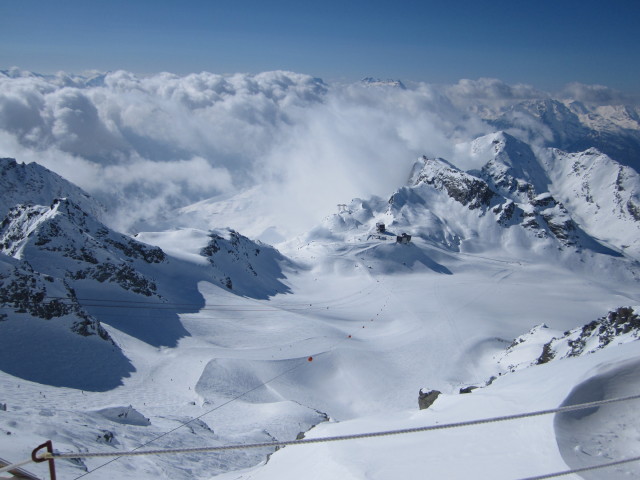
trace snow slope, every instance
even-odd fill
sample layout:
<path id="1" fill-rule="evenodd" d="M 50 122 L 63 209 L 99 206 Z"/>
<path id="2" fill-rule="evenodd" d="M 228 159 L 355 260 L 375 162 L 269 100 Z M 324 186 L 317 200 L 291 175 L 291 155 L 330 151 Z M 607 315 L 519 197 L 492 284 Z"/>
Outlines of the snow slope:
<path id="1" fill-rule="evenodd" d="M 604 209 L 598 218 L 624 233 L 604 237 L 602 224 L 588 219 L 564 160 L 588 166 L 588 158 L 558 154 L 552 160 L 510 135 L 498 132 L 461 147 L 474 149 L 478 169 L 464 170 L 444 159 L 420 157 L 406 182 L 387 198 L 353 199 L 306 234 L 271 247 L 229 228 L 184 228 L 140 233 L 133 238 L 111 230 L 69 198 L 51 203 L 13 206 L 1 227 L 0 288 L 4 288 L 0 321 L 0 456 L 16 461 L 27 457 L 31 449 L 50 438 L 58 451 L 115 451 L 139 448 L 178 448 L 294 439 L 303 432 L 307 437 L 403 428 L 539 410 L 569 403 L 638 393 L 640 378 L 636 375 L 640 345 L 632 334 L 592 353 L 535 365 L 522 359 L 520 368 L 505 368 L 505 349 L 535 325 L 546 324 L 553 332 L 583 332 L 584 326 L 618 308 L 640 306 L 638 265 L 630 239 L 637 222 L 631 213 L 612 218 Z M 603 408 L 588 415 L 551 416 L 472 428 L 341 443 L 196 454 L 57 462 L 60 478 L 157 478 L 188 479 L 377 478 L 469 478 L 515 479 L 638 454 L 632 439 L 639 428 L 631 403 Z M 619 189 L 597 179 L 621 169 L 605 157 L 594 163 L 604 173 L 584 178 L 601 202 L 634 202 L 637 180 L 630 169 Z M 424 388 L 443 392 L 429 410 L 418 411 L 418 392 Z M 637 465 L 631 464 L 590 478 L 638 477 Z M 522 358 L 533 360 L 550 336 L 522 345 Z M 239 224 L 250 225 L 254 212 L 235 199 Z M 270 218 L 256 220 L 256 230 L 267 231 Z M 412 236 L 408 245 L 395 241 L 403 232 Z M 49 297 L 64 299 L 66 307 L 42 300 Z M 77 324 L 94 335 L 73 333 Z M 45 476 L 45 465 L 28 468 Z M 460 389 L 474 386 L 472 394 L 460 394 Z"/>
<path id="2" fill-rule="evenodd" d="M 48 205 L 56 198 L 65 197 L 71 199 L 89 213 L 98 218 L 102 215 L 103 207 L 85 192 L 73 184 L 36 163 L 25 164 L 16 162 L 13 158 L 0 158 L 0 209 L 0 215 L 4 218 L 9 209 L 20 203 L 34 205 Z"/>
<path id="3" fill-rule="evenodd" d="M 180 316 L 189 334 L 174 348 L 155 348 L 117 330 L 105 326 L 137 369 L 118 389 L 97 393 L 47 387 L 2 374 L 7 412 L 0 412 L 1 430 L 11 433 L 11 444 L 2 443 L 8 457 L 21 458 L 46 435 L 62 452 L 76 449 L 105 450 L 134 447 L 212 409 L 221 408 L 151 444 L 157 448 L 290 439 L 325 419 L 318 411 L 328 414 L 334 422 L 312 432 L 316 435 L 384 429 L 489 416 L 557 406 L 599 365 L 608 365 L 637 355 L 637 342 L 573 360 L 559 361 L 506 375 L 470 395 L 457 395 L 459 387 L 482 384 L 498 371 L 493 357 L 518 335 L 542 321 L 559 330 L 572 328 L 596 317 L 613 304 L 639 303 L 636 286 L 584 278 L 561 266 L 430 251 L 452 274 L 433 271 L 398 271 L 393 256 L 369 261 L 350 249 L 328 251 L 312 270 L 287 275 L 293 292 L 264 301 L 240 298 L 209 282 L 199 286 L 207 305 L 200 312 Z M 427 469 L 448 478 L 460 478 L 471 469 L 492 478 L 513 478 L 565 468 L 555 440 L 552 417 L 518 426 L 496 426 L 479 433 L 453 432 L 428 442 L 427 457 L 419 437 L 390 439 L 364 449 L 356 442 L 347 446 L 289 447 L 275 454 L 265 468 L 251 473 L 252 478 L 293 478 L 300 469 L 314 471 L 318 479 L 340 474 L 360 478 L 393 476 L 392 471 L 415 479 Z M 242 451 L 223 455 L 121 459 L 91 474 L 94 478 L 135 477 L 200 478 L 257 464 L 266 452 Z M 110 421 L 99 411 L 130 406 L 150 420 L 150 426 Z M 445 394 L 429 411 L 417 411 L 417 392 L 422 387 L 437 388 Z M 88 459 L 81 464 L 58 461 L 62 478 L 79 476 L 86 464 L 91 470 L 105 461 Z M 281 374 L 285 374 L 236 401 L 226 402 Z M 115 443 L 104 442 L 105 431 L 113 432 Z M 243 478 L 240 472 L 228 478 Z"/>

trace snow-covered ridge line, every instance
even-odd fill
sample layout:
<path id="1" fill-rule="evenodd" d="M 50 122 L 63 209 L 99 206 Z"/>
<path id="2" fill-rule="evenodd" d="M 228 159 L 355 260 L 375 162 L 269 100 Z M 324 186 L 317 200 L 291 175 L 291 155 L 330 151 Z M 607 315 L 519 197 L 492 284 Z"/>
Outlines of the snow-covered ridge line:
<path id="1" fill-rule="evenodd" d="M 621 307 L 609 312 L 604 316 L 585 325 L 562 333 L 549 328 L 544 324 L 535 327 L 527 333 L 515 339 L 511 345 L 501 354 L 496 357 L 497 363 L 504 372 L 514 372 L 520 369 L 568 358 L 591 354 L 603 349 L 614 347 L 640 339 L 640 316 L 635 312 L 640 311 L 640 307 Z"/>
<path id="2" fill-rule="evenodd" d="M 223 75 L 207 72 L 184 75 L 169 74 L 137 75 L 125 71 L 101 72 L 82 77 L 64 74 L 45 76 L 16 70 L 0 72 L 0 150 L 25 162 L 39 162 L 70 179 L 110 206 L 110 225 L 122 231 L 148 230 L 148 224 L 167 226 L 163 221 L 167 211 L 185 207 L 211 198 L 266 185 L 265 202 L 288 211 L 285 237 L 303 232 L 312 222 L 300 227 L 289 219 L 297 212 L 296 221 L 352 196 L 387 195 L 398 183 L 394 173 L 400 161 L 406 165 L 417 154 L 453 158 L 454 145 L 501 129 L 528 143 L 578 152 L 594 146 L 624 164 L 639 169 L 640 131 L 636 106 L 602 105 L 580 100 L 576 90 L 572 99 L 552 99 L 550 95 L 523 85 L 512 86 L 494 79 L 464 80 L 452 86 L 422 84 L 368 88 L 361 81 L 351 85 L 329 84 L 308 75 L 283 71 Z M 216 226 L 231 226 L 254 238 L 262 232 L 250 232 L 242 225 L 210 225 L 201 217 L 198 225 L 182 225 L 206 229 Z M 299 205 L 288 205 L 278 192 L 290 197 L 303 194 L 310 200 Z M 333 178 L 340 178 L 330 190 L 322 187 Z M 272 172 L 288 172 L 283 177 Z"/>

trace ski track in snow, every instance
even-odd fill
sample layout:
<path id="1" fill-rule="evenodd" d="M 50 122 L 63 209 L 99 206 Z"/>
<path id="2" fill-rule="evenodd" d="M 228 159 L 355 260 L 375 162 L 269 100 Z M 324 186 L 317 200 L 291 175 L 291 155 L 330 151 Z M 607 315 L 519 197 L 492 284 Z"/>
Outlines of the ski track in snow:
<path id="1" fill-rule="evenodd" d="M 161 266 L 140 264 L 148 276 L 168 275 L 153 303 L 111 284 L 89 280 L 78 287 L 79 298 L 109 298 L 110 305 L 88 305 L 121 350 L 133 369 L 96 379 L 104 391 L 87 391 L 33 383 L 0 371 L 0 457 L 18 461 L 48 438 L 59 451 L 116 451 L 140 448 L 182 448 L 295 439 L 299 434 L 316 437 L 414 427 L 534 411 L 569 404 L 640 393 L 640 341 L 619 345 L 587 355 L 511 371 L 497 360 L 514 339 L 542 323 L 559 333 L 582 326 L 619 306 L 640 306 L 637 268 L 636 175 L 597 150 L 573 154 L 548 150 L 545 168 L 529 147 L 506 133 L 494 133 L 457 149 L 474 148 L 474 164 L 489 166 L 495 177 L 480 179 L 443 160 L 420 159 L 413 184 L 402 187 L 389 199 L 354 200 L 306 235 L 279 245 L 285 255 L 231 231 L 206 231 L 188 227 L 167 232 L 142 232 L 135 238 L 159 246 L 170 258 Z M 640 431 L 636 404 L 628 403 L 580 413 L 389 438 L 290 447 L 197 454 L 57 462 L 60 479 L 224 479 L 280 480 L 305 478 L 374 479 L 470 478 L 515 479 L 638 455 Z M 283 240 L 262 200 L 264 192 L 256 191 L 184 207 L 182 220 L 236 219 L 241 225 Z M 5 242 L 17 257 L 2 265 L 9 271 L 28 247 L 43 269 L 58 250 L 42 251 L 25 234 L 55 217 L 52 206 L 23 207 L 13 215 Z M 67 222 L 61 228 L 72 236 L 41 239 L 40 245 L 77 239 L 79 249 L 98 237 L 99 226 L 83 227 Z M 631 464 L 582 476 L 586 478 L 640 478 L 640 466 Z M 42 352 L 28 359 L 15 347 L 15 365 L 41 358 L 41 373 L 56 380 L 55 364 Z M 76 353 L 60 334 L 50 338 L 39 329 L 37 341 L 59 352 Z M 47 185 L 45 170 L 7 162 L 10 172 L 34 175 L 34 185 Z M 443 392 L 428 410 L 418 411 L 418 392 L 424 388 Z M 86 372 L 103 360 L 87 349 L 73 367 Z M 79 191 L 71 191 L 84 209 L 100 210 Z M 396 244 L 394 238 L 406 230 L 414 236 L 409 245 Z M 122 247 L 133 239 L 103 234 Z M 39 319 L 30 318 L 16 328 L 37 328 Z M 29 470 L 46 477 L 46 465 L 30 465 Z M 54 180 L 55 194 L 69 188 L 62 179 Z M 381 237 L 375 226 L 383 218 L 389 229 Z M 471 395 L 459 395 L 460 387 L 478 386 Z M 611 250 L 596 242 L 597 237 L 611 243 Z M 83 218 L 82 208 L 66 205 Z M 511 161 L 526 153 L 523 165 Z M 59 257 L 61 272 L 69 258 Z M 46 203 L 36 194 L 30 203 Z"/>
<path id="2" fill-rule="evenodd" d="M 558 329 L 574 327 L 598 315 L 608 306 L 619 303 L 618 293 L 640 302 L 632 287 L 620 284 L 611 289 L 576 276 L 561 268 L 464 255 L 464 261 L 449 264 L 452 275 L 424 272 L 386 275 L 348 251 L 330 255 L 319 268 L 289 277 L 294 292 L 263 302 L 237 296 L 203 281 L 198 287 L 206 302 L 219 308 L 181 315 L 181 322 L 192 336 L 182 338 L 176 348 L 155 348 L 107 326 L 108 330 L 138 370 L 117 389 L 99 393 L 53 388 L 22 381 L 2 373 L 3 401 L 8 404 L 8 412 L 0 412 L 0 434 L 5 458 L 20 459 L 44 437 L 53 437 L 55 447 L 64 450 L 132 449 L 292 368 L 291 372 L 201 418 L 201 422 L 184 427 L 149 445 L 154 448 L 291 438 L 322 420 L 316 410 L 329 414 L 334 422 L 316 427 L 314 435 L 370 430 L 400 424 L 453 421 L 551 406 L 562 401 L 571 388 L 540 374 L 533 384 L 516 388 L 508 385 L 516 381 L 506 377 L 472 395 L 457 396 L 459 386 L 478 385 L 495 373 L 491 357 L 511 339 L 537 323 L 548 322 Z M 540 426 L 513 426 L 516 433 L 507 435 L 497 427 L 488 427 L 481 438 L 477 432 L 438 433 L 436 445 L 429 440 L 430 457 L 442 468 L 440 478 L 461 478 L 447 470 L 460 463 L 488 472 L 503 457 L 490 444 L 507 449 L 513 441 L 544 441 L 539 450 L 518 454 L 500 468 L 506 479 L 532 474 L 533 470 L 515 467 L 516 463 L 562 469 L 550 421 L 542 420 Z M 301 469 L 320 468 L 320 478 L 361 478 L 358 473 L 348 476 L 346 470 L 362 471 L 366 478 L 389 478 L 400 473 L 415 479 L 422 467 L 402 467 L 404 462 L 422 466 L 415 446 L 421 436 L 385 441 L 363 457 L 346 455 L 357 446 L 288 447 L 264 467 L 249 474 L 251 478 L 294 478 L 296 470 L 287 465 L 285 477 L 276 467 L 284 457 L 299 450 Z M 265 450 L 232 453 L 150 458 L 121 459 L 91 473 L 88 478 L 128 478 L 134 470 L 137 478 L 210 478 L 217 473 L 251 467 L 265 457 Z M 149 427 L 113 422 L 96 411 L 130 405 L 151 421 Z M 430 411 L 417 412 L 417 391 L 423 387 L 441 389 L 443 396 Z M 84 470 L 68 461 L 58 461 L 61 478 L 76 478 Z M 329 455 L 331 462 L 321 468 L 303 449 L 315 450 L 318 457 Z M 115 432 L 115 445 L 107 446 L 99 440 L 104 431 Z M 392 459 L 381 452 L 391 444 L 400 457 Z M 88 459 L 83 462 L 92 470 L 104 460 Z M 597 354 L 578 362 L 598 364 Z M 248 478 L 231 472 L 221 478 Z"/>

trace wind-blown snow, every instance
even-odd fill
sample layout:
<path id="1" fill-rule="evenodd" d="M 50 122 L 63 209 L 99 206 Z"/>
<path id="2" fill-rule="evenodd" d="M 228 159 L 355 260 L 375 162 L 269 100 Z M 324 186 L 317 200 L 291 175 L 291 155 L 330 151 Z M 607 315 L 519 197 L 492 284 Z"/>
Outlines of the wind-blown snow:
<path id="1" fill-rule="evenodd" d="M 259 185 L 264 210 L 279 213 L 254 234 L 274 238 L 299 233 L 316 224 L 328 209 L 355 196 L 385 195 L 403 181 L 409 160 L 423 154 L 448 158 L 465 169 L 466 157 L 455 154 L 455 145 L 492 131 L 491 119 L 509 117 L 511 132 L 529 141 L 551 141 L 556 133 L 531 109 L 500 115 L 519 102 L 549 101 L 550 95 L 526 85 L 508 85 L 495 79 L 463 80 L 452 86 L 415 84 L 403 89 L 391 83 L 373 87 L 368 83 L 349 85 L 328 84 L 307 75 L 280 71 L 249 75 L 219 75 L 206 72 L 182 76 L 165 73 L 145 76 L 119 71 L 85 77 L 63 74 L 44 76 L 14 69 L 0 73 L 0 153 L 28 163 L 37 161 L 92 193 L 110 207 L 110 224 L 121 230 L 133 231 L 163 224 L 161 219 L 170 210 L 222 195 L 227 197 Z M 585 122 L 599 122 L 606 127 L 610 117 L 623 126 L 637 125 L 637 112 L 632 109 L 621 115 L 599 110 L 582 117 Z M 584 101 L 588 113 L 589 86 L 573 85 L 566 93 Z M 593 87 L 600 106 L 603 99 L 624 100 L 609 90 Z M 210 228 L 207 217 L 199 216 L 196 228 Z M 290 201 L 304 194 L 305 202 Z M 242 225 L 219 225 L 241 229 Z"/>
<path id="2" fill-rule="evenodd" d="M 153 218 L 165 210 L 258 184 L 269 184 L 270 207 L 290 210 L 295 224 L 308 216 L 317 217 L 347 195 L 363 195 L 388 190 L 402 179 L 407 165 L 397 163 L 423 152 L 446 149 L 454 125 L 477 133 L 487 128 L 478 120 L 467 120 L 431 87 L 425 85 L 413 90 L 389 89 L 384 92 L 359 86 L 330 86 L 310 76 L 288 72 L 269 72 L 257 75 L 219 75 L 203 73 L 181 77 L 165 73 L 142 78 L 120 70 L 91 78 L 65 76 L 0 74 L 0 152 L 27 162 L 38 161 L 99 197 L 118 198 L 112 221 L 124 229 L 139 221 Z M 304 193 L 308 200 L 303 206 L 286 200 Z M 442 116 L 448 118 L 449 125 L 439 123 Z"/>

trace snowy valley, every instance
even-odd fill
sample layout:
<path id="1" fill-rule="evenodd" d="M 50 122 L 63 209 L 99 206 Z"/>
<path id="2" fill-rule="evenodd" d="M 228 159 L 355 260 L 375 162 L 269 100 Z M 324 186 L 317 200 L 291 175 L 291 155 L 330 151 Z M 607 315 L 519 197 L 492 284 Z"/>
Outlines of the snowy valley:
<path id="1" fill-rule="evenodd" d="M 589 105 L 574 99 L 511 98 L 505 104 L 472 102 L 463 82 L 438 95 L 426 87 L 371 80 L 335 92 L 319 79 L 277 71 L 259 77 L 135 78 L 124 71 L 93 78 L 58 77 L 55 80 L 4 71 L 2 79 L 15 101 L 0 103 L 0 147 L 18 158 L 0 158 L 0 457 L 11 461 L 26 459 L 37 445 L 51 439 L 57 453 L 189 449 L 387 431 L 552 409 L 561 406 L 640 394 L 640 119 L 632 107 Z M 55 461 L 59 478 L 283 479 L 520 479 L 640 456 L 637 400 L 577 412 L 391 437 L 214 452 Z M 178 167 L 186 172 L 201 165 L 202 125 L 179 141 L 148 126 L 126 124 L 129 107 L 144 110 L 145 103 L 123 103 L 139 96 L 152 95 L 162 112 L 178 115 L 186 104 L 213 132 L 221 146 L 226 137 L 211 108 L 245 134 L 261 138 L 270 155 L 249 161 L 259 150 L 239 143 L 219 147 L 228 156 L 248 162 L 235 170 L 229 164 L 207 167 L 177 181 L 185 190 L 165 195 L 166 158 L 154 174 L 142 154 L 151 156 L 168 143 L 184 156 L 195 155 Z M 417 100 L 391 118 L 413 114 L 415 121 L 400 120 L 397 133 L 408 146 L 407 157 L 375 162 L 374 150 L 380 141 L 364 149 L 364 161 L 345 165 L 354 148 L 337 143 L 316 158 L 311 132 L 330 135 L 342 111 L 350 121 L 366 117 L 363 105 L 376 103 L 380 132 L 389 126 L 381 119 L 387 105 Z M 640 462 L 589 471 L 567 478 L 640 478 Z M 94 162 L 80 187 L 54 172 L 69 172 Z M 428 409 L 418 409 L 419 391 L 438 390 L 440 395 Z M 77 134 L 55 137 L 81 117 L 86 140 Z M 248 121 L 230 107 L 239 102 L 252 112 Z M 26 113 L 41 100 L 44 114 L 36 120 Z M 358 189 L 372 178 L 381 178 L 375 192 Z M 24 467 L 45 479 L 47 464 Z M 439 123 L 456 126 L 439 134 L 429 128 Z M 331 165 L 315 165 L 316 160 L 343 155 Z M 23 120 L 10 125 L 7 104 Z M 114 179 L 132 165 L 131 179 Z M 367 132 L 349 131 L 364 144 Z M 296 134 L 276 145 L 289 127 Z"/>

